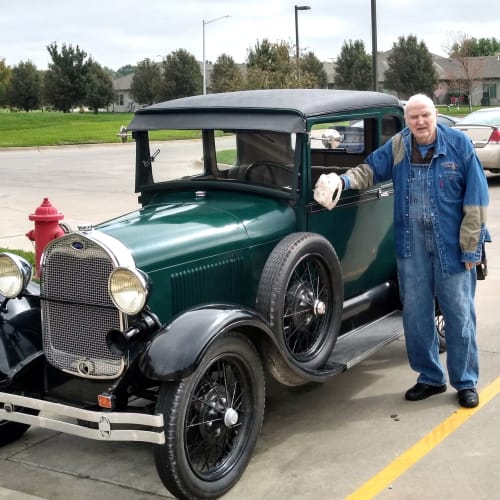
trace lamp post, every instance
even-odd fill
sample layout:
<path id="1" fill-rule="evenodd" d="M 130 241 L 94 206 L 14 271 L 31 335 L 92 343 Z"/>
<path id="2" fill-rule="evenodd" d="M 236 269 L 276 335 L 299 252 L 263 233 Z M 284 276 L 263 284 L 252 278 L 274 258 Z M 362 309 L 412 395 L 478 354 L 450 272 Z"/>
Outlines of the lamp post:
<path id="1" fill-rule="evenodd" d="M 205 96 L 206 92 L 206 68 L 205 47 L 205 27 L 206 25 L 225 18 L 229 18 L 231 16 L 229 15 L 224 15 L 207 21 L 203 20 L 203 93 Z"/>
<path id="2" fill-rule="evenodd" d="M 300 80 L 299 59 L 300 56 L 299 45 L 298 20 L 298 11 L 301 10 L 309 10 L 312 8 L 309 6 L 304 5 L 300 6 L 295 5 L 295 24 L 296 46 L 296 54 L 297 72 L 297 76 L 298 80 Z"/>
<path id="3" fill-rule="evenodd" d="M 376 91 L 378 90 L 378 81 L 377 68 L 378 64 L 377 59 L 377 31 L 376 8 L 376 0 L 371 0 L 371 13 L 372 35 L 372 55 L 373 77 L 373 90 Z"/>

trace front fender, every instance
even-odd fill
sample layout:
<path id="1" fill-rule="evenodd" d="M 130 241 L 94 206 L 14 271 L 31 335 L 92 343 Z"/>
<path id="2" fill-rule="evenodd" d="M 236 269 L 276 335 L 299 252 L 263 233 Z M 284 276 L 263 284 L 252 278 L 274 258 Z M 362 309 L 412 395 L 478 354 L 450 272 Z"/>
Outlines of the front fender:
<path id="1" fill-rule="evenodd" d="M 139 368 L 146 378 L 161 381 L 176 380 L 184 378 L 193 373 L 206 351 L 219 336 L 230 330 L 241 328 L 246 329 L 250 328 L 268 337 L 275 343 L 274 335 L 262 317 L 256 312 L 244 307 L 227 305 L 208 305 L 197 307 L 186 311 L 160 330 L 141 355 L 139 362 Z"/>
<path id="2" fill-rule="evenodd" d="M 41 325 L 41 318 L 38 297 L 31 296 L 18 299 L 13 299 L 8 301 L 5 308 L 0 311 L 0 386 L 8 384 L 35 359 L 43 355 Z M 4 297 L 0 296 L 0 302 Z"/>

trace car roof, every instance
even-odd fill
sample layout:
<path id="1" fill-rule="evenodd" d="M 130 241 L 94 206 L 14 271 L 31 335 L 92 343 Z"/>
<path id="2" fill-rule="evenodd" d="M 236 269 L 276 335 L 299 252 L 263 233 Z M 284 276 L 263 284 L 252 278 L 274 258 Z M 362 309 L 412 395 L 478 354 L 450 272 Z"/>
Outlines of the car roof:
<path id="1" fill-rule="evenodd" d="M 375 109 L 385 107 L 396 107 L 403 110 L 397 98 L 383 93 L 366 91 L 333 90 L 321 89 L 270 89 L 233 92 L 193 96 L 164 102 L 143 108 L 137 111 L 127 130 L 182 129 L 254 129 L 290 132 L 306 132 L 306 119 L 336 113 L 347 113 L 358 110 Z"/>
<path id="2" fill-rule="evenodd" d="M 487 112 L 491 111 L 494 112 L 498 112 L 500 111 L 500 107 L 490 107 L 486 108 L 482 108 L 474 111 L 472 112 Z"/>

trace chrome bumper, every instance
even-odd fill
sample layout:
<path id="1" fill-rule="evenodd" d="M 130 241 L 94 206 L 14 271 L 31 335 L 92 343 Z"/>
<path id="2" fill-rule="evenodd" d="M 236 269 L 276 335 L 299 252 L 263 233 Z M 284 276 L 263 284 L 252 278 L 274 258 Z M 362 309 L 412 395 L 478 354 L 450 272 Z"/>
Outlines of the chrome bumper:
<path id="1" fill-rule="evenodd" d="M 165 444 L 163 415 L 151 415 L 139 413 L 130 413 L 86 410 L 65 405 L 8 393 L 0 393 L 0 404 L 4 404 L 0 411 L 0 420 L 16 422 L 44 428 L 89 439 L 104 441 L 137 441 L 158 444 Z M 18 410 L 38 410 L 42 415 L 31 415 Z M 96 423 L 97 428 L 90 428 L 80 421 Z M 140 426 L 144 429 L 135 429 Z M 120 428 L 112 428 L 116 425 Z"/>

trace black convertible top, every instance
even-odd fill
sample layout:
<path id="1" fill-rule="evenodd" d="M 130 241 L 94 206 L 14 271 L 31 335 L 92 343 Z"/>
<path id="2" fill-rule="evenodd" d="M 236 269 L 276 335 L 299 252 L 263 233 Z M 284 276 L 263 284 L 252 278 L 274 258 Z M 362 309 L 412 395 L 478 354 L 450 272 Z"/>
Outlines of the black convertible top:
<path id="1" fill-rule="evenodd" d="M 270 130 L 286 132 L 306 132 L 306 119 L 325 115 L 386 107 L 401 107 L 399 101 L 396 97 L 379 92 L 317 89 L 274 89 L 270 90 L 255 90 L 194 96 L 168 101 L 143 108 L 137 111 L 127 130 L 184 129 L 248 129 Z"/>

